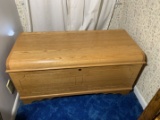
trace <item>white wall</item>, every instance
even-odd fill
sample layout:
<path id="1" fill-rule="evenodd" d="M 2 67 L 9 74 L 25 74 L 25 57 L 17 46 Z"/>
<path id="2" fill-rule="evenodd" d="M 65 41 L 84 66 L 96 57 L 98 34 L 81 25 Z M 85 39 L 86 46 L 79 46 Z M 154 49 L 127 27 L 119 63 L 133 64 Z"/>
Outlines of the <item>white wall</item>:
<path id="1" fill-rule="evenodd" d="M 16 36 L 20 33 L 18 32 L 22 32 L 22 29 L 19 18 L 15 3 L 14 4 L 14 0 L 0 0 L 0 111 L 4 120 L 10 120 L 12 108 L 15 100 L 16 94 L 15 92 L 12 96 L 9 92 L 8 92 L 5 86 L 9 77 L 8 74 L 5 73 L 5 65 L 6 59 L 11 49 L 13 44 L 14 44 Z M 10 30 L 14 30 L 15 31 L 15 35 L 10 37 L 10 36 L 7 35 Z"/>

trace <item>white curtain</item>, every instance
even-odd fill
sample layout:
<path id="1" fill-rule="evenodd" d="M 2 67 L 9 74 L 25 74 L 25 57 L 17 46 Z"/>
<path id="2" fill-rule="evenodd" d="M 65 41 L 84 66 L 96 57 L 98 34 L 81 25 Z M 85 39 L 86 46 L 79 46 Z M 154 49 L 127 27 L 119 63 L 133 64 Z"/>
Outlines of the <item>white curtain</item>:
<path id="1" fill-rule="evenodd" d="M 87 30 L 104 29 L 108 29 L 109 24 L 112 16 L 116 0 L 29 0 L 30 6 L 31 20 L 33 32 L 34 31 L 58 31 L 77 30 Z"/>

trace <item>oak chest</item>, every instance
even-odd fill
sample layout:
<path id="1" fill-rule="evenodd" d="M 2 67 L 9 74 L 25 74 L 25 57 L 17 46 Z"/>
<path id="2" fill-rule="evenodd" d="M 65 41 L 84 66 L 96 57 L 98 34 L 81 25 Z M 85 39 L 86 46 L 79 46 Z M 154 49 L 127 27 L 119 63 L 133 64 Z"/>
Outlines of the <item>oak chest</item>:
<path id="1" fill-rule="evenodd" d="M 145 62 L 145 56 L 143 52 L 131 38 L 124 30 L 108 30 L 104 31 L 91 31 L 57 32 L 42 32 L 24 33 L 20 34 L 13 48 L 8 57 L 6 64 L 7 70 L 16 88 L 20 95 L 21 100 L 25 103 L 31 102 L 35 100 L 40 100 L 46 98 L 74 95 L 86 94 L 99 93 L 126 93 L 132 90 L 133 86 L 142 66 Z"/>

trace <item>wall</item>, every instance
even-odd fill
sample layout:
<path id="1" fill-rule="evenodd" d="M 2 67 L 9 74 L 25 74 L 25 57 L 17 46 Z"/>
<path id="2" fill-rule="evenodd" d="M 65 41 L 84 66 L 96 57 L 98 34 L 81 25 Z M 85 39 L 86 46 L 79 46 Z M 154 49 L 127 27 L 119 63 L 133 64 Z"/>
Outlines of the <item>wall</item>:
<path id="1" fill-rule="evenodd" d="M 27 5 L 28 7 L 28 3 L 27 0 L 15 0 L 15 1 L 19 15 L 23 29 L 23 31 L 30 31 L 30 25 L 29 27 L 30 23 L 29 12 Z"/>
<path id="2" fill-rule="evenodd" d="M 116 4 L 113 15 L 112 14 L 112 18 L 110 24 L 109 29 L 120 29 L 121 27 L 121 22 L 120 22 L 122 19 L 123 15 L 124 1 L 126 0 L 118 0 L 120 1 Z"/>
<path id="3" fill-rule="evenodd" d="M 136 86 L 144 98 L 147 103 L 149 102 L 160 86 L 160 1 L 158 0 L 125 0 L 124 5 L 122 16 L 122 19 L 120 24 L 120 28 L 124 28 L 132 37 L 138 44 L 143 50 L 146 54 L 147 58 L 147 64 Z"/>
<path id="4" fill-rule="evenodd" d="M 119 2 L 123 5 L 119 5 L 115 8 L 112 20 L 111 21 L 109 29 L 125 29 L 132 37 L 143 50 L 146 53 L 147 57 L 147 65 L 138 81 L 137 86 L 137 87 L 141 94 L 144 98 L 147 103 L 149 102 L 157 90 L 160 86 L 160 62 L 157 61 L 160 61 L 160 32 L 160 4 L 159 0 L 119 0 Z M 20 14 L 20 16 L 25 32 L 28 28 L 28 20 L 27 16 L 28 14 L 26 6 L 26 3 L 22 0 L 16 0 L 17 7 Z"/>
<path id="5" fill-rule="evenodd" d="M 5 73 L 5 62 L 8 55 L 18 33 L 22 31 L 22 29 L 18 15 L 18 13 L 16 9 L 16 6 L 13 0 L 0 0 L 0 111 L 4 120 L 10 120 L 12 108 L 15 100 L 16 95 L 16 91 L 15 94 L 11 95 L 8 91 L 5 86 L 6 86 L 7 81 L 9 77 L 8 74 Z M 13 37 L 7 35 L 10 30 L 12 30 L 12 28 L 15 32 L 15 36 L 11 36 Z"/>

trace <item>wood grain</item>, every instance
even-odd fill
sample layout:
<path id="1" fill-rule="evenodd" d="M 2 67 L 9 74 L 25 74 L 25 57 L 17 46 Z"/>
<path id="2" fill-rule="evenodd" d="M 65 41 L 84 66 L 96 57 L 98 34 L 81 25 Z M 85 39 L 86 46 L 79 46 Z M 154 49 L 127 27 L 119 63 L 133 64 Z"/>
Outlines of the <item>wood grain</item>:
<path id="1" fill-rule="evenodd" d="M 143 52 L 136 44 L 127 33 L 123 30 L 110 30 L 108 31 L 97 31 L 63 32 L 52 32 L 26 33 L 22 33 L 17 40 L 8 58 L 6 63 L 7 71 L 12 79 L 15 86 L 20 95 L 20 98 L 26 103 L 31 102 L 35 100 L 40 100 L 46 98 L 59 97 L 71 95 L 76 95 L 98 93 L 128 93 L 133 87 L 135 81 L 140 70 L 145 62 L 145 56 Z"/>
<path id="2" fill-rule="evenodd" d="M 105 31 L 93 31 L 59 32 L 44 32 L 22 33 L 18 38 L 12 50 L 12 54 L 10 54 L 8 58 L 6 68 L 7 66 L 7 72 L 26 71 L 41 70 L 54 69 L 71 68 L 84 67 L 97 66 L 127 64 L 141 64 L 145 63 L 145 56 L 142 51 L 131 38 L 124 30 L 111 30 Z"/>
<path id="3" fill-rule="evenodd" d="M 77 95 L 92 94 L 104 93 L 105 94 L 111 93 L 115 94 L 119 93 L 121 94 L 125 94 L 129 93 L 132 89 L 133 88 L 121 87 L 123 88 L 118 88 L 102 89 L 102 88 L 100 89 L 88 91 L 74 91 L 71 93 L 67 92 L 69 93 L 53 94 L 49 94 L 38 96 L 39 95 L 35 96 L 27 96 L 23 97 L 23 96 L 19 98 L 24 102 L 22 103 L 26 104 L 31 103 L 35 101 L 41 101 L 39 100 L 49 99 L 57 97 L 61 97 Z"/>
<path id="4" fill-rule="evenodd" d="M 159 115 L 158 115 L 160 112 L 160 88 L 155 95 L 149 103 L 147 107 L 145 109 L 141 115 L 138 120 L 156 120 L 154 119 L 158 120 L 157 119 L 159 120 Z"/>
<path id="5" fill-rule="evenodd" d="M 63 95 L 62 94 L 76 92 L 74 91 L 81 92 L 82 95 L 84 90 L 85 91 L 91 91 L 101 89 L 120 88 L 126 87 L 128 88 L 132 88 L 132 86 L 142 65 L 137 65 L 135 66 L 131 65 L 128 65 L 124 66 L 109 66 L 97 67 L 85 68 L 81 68 L 80 72 L 79 69 L 72 69 L 52 70 L 44 71 L 24 72 L 14 73 L 10 73 L 11 78 L 12 78 L 15 85 L 20 94 L 20 96 L 33 96 L 37 95 L 54 94 L 58 95 L 59 94 Z"/>
<path id="6" fill-rule="evenodd" d="M 160 112 L 155 119 L 156 120 L 160 120 Z"/>

